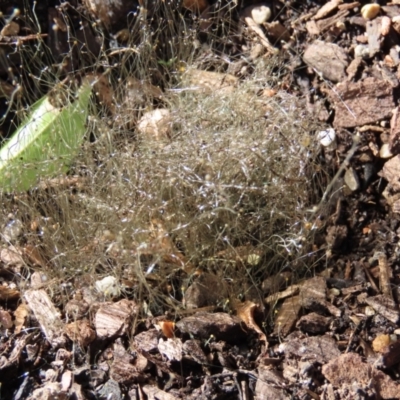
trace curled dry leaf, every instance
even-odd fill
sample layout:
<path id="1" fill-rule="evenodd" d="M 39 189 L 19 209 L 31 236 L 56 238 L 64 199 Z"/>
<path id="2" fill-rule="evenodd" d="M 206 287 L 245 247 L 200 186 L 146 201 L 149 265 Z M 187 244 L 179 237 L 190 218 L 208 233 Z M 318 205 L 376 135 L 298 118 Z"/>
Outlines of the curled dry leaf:
<path id="1" fill-rule="evenodd" d="M 25 323 L 26 318 L 29 314 L 29 310 L 28 306 L 24 303 L 21 303 L 17 308 L 14 313 L 15 323 L 15 334 L 19 334 L 21 331 Z"/>
<path id="2" fill-rule="evenodd" d="M 255 303 L 247 301 L 241 304 L 236 307 L 237 314 L 241 320 L 245 323 L 247 327 L 254 330 L 259 334 L 260 340 L 264 341 L 267 345 L 267 339 L 264 333 L 257 324 L 254 319 L 254 311 L 259 306 Z"/>
<path id="3" fill-rule="evenodd" d="M 172 338 L 176 335 L 174 335 L 175 323 L 171 321 L 161 321 L 157 323 L 161 329 L 163 334 L 168 338 Z"/>

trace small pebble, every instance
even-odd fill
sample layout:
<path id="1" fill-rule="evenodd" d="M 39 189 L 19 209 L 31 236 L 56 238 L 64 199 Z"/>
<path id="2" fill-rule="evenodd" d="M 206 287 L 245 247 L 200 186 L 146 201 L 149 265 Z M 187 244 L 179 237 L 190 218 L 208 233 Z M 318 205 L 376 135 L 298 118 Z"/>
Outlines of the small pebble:
<path id="1" fill-rule="evenodd" d="M 375 311 L 372 307 L 368 306 L 367 307 L 366 305 L 365 310 L 364 312 L 366 316 L 371 316 L 375 315 Z"/>
<path id="2" fill-rule="evenodd" d="M 332 145 L 335 142 L 336 138 L 336 134 L 334 129 L 332 128 L 330 128 L 324 131 L 321 131 L 317 133 L 317 136 L 320 141 L 321 145 L 322 145 L 325 147 Z"/>
<path id="3" fill-rule="evenodd" d="M 368 58 L 369 56 L 369 47 L 366 45 L 360 44 L 354 47 L 354 57 L 357 58 Z"/>
<path id="4" fill-rule="evenodd" d="M 113 296 L 118 296 L 120 293 L 120 289 L 118 285 L 118 282 L 116 278 L 112 276 L 108 276 L 100 280 L 99 280 L 95 282 L 95 286 L 98 291 L 99 292 L 106 296 L 115 297 Z"/>
<path id="5" fill-rule="evenodd" d="M 380 158 L 387 159 L 392 157 L 393 155 L 390 150 L 390 146 L 389 143 L 384 143 L 381 147 L 379 153 Z"/>
<path id="6" fill-rule="evenodd" d="M 267 21 L 271 18 L 271 9 L 267 5 L 261 4 L 263 5 L 254 6 L 251 11 L 251 15 L 253 20 L 258 24 L 261 24 Z"/>
<path id="7" fill-rule="evenodd" d="M 380 5 L 375 3 L 370 3 L 372 4 L 366 4 L 366 5 L 362 7 L 361 12 L 362 17 L 368 20 L 370 20 L 374 18 L 379 14 L 380 10 Z"/>
<path id="8" fill-rule="evenodd" d="M 272 14 L 271 9 L 268 5 L 261 3 L 262 4 L 257 4 L 249 6 L 242 11 L 242 15 L 245 17 L 251 17 L 256 24 L 262 24 L 270 19 Z"/>
<path id="9" fill-rule="evenodd" d="M 358 176 L 356 172 L 353 168 L 348 168 L 344 176 L 344 181 L 351 191 L 355 191 L 359 189 L 360 187 L 360 182 Z"/>

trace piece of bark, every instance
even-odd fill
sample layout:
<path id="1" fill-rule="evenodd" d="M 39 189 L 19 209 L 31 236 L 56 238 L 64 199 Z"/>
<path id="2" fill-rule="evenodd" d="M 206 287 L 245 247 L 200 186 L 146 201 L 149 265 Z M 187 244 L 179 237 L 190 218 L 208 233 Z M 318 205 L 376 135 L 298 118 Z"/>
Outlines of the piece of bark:
<path id="1" fill-rule="evenodd" d="M 13 344 L 13 347 L 11 353 L 7 358 L 5 357 L 0 357 L 0 371 L 4 380 L 6 374 L 6 370 L 11 370 L 11 371 L 19 365 L 21 354 L 29 343 L 33 340 L 34 335 L 32 332 L 31 334 L 25 335 L 19 338 L 17 338 Z"/>
<path id="2" fill-rule="evenodd" d="M 311 313 L 301 317 L 297 322 L 296 327 L 305 332 L 312 334 L 322 334 L 326 332 L 329 328 L 330 322 L 331 322 L 331 318 L 324 317 L 316 313 Z"/>
<path id="3" fill-rule="evenodd" d="M 284 337 L 288 335 L 293 328 L 299 316 L 301 308 L 301 300 L 300 296 L 294 296 L 286 299 L 283 303 L 280 308 L 275 322 L 273 334 L 275 335 Z"/>
<path id="4" fill-rule="evenodd" d="M 50 298 L 42 288 L 38 290 L 27 290 L 24 295 L 25 300 L 35 316 L 41 329 L 45 335 L 47 340 L 53 345 L 53 340 L 61 335 L 64 325 L 60 317 L 60 312 L 54 305 Z"/>
<path id="5" fill-rule="evenodd" d="M 390 84 L 382 80 L 373 77 L 369 77 L 361 81 L 354 83 L 345 82 L 338 84 L 335 88 L 330 91 L 329 95 L 334 104 L 335 112 L 335 118 L 333 124 L 335 128 L 346 127 L 346 128 L 360 126 L 376 122 L 390 116 L 392 111 L 395 106 L 393 98 L 393 89 Z"/>
<path id="6" fill-rule="evenodd" d="M 159 352 L 165 356 L 168 360 L 172 361 L 176 361 L 180 362 L 182 359 L 183 351 L 183 347 L 182 342 L 180 338 L 168 338 L 167 340 L 163 340 L 162 338 L 159 339 L 158 348 Z"/>
<path id="7" fill-rule="evenodd" d="M 327 2 L 321 7 L 320 7 L 316 14 L 312 17 L 312 19 L 317 20 L 325 17 L 329 14 L 337 9 L 339 5 L 344 1 L 341 0 L 331 0 Z"/>
<path id="8" fill-rule="evenodd" d="M 114 352 L 114 358 L 110 368 L 110 378 L 119 383 L 120 384 L 129 385 L 133 383 L 141 380 L 142 374 L 138 372 L 136 367 L 133 364 L 133 357 L 126 353 L 124 354 L 119 354 Z"/>
<path id="9" fill-rule="evenodd" d="M 325 78 L 330 80 L 333 82 L 340 82 L 346 78 L 346 69 L 348 66 L 348 57 L 346 52 L 339 46 L 332 43 L 327 43 L 316 39 L 312 44 L 308 46 L 304 53 L 303 58 L 304 62 L 313 68 Z"/>
<path id="10" fill-rule="evenodd" d="M 301 338 L 289 340 L 279 345 L 279 351 L 285 354 L 286 357 L 291 356 L 295 356 L 300 358 L 303 360 L 316 361 L 321 363 L 325 363 L 336 357 L 338 357 L 341 353 L 334 339 L 330 336 L 324 335 L 325 336 L 320 336 Z"/>
<path id="11" fill-rule="evenodd" d="M 318 36 L 325 31 L 336 26 L 338 23 L 343 22 L 348 15 L 350 11 L 343 9 L 333 16 L 331 17 L 315 21 L 316 20 L 308 21 L 306 24 L 306 28 L 309 34 Z"/>
<path id="12" fill-rule="evenodd" d="M 396 192 L 400 191 L 400 155 L 397 155 L 387 161 L 386 161 L 382 169 L 378 174 L 380 176 L 387 180 L 391 188 Z"/>
<path id="13" fill-rule="evenodd" d="M 157 349 L 158 347 L 158 339 L 160 334 L 159 334 L 158 330 L 154 329 L 150 329 L 148 330 L 140 333 L 134 336 L 134 340 L 136 345 L 139 349 L 147 352 L 151 352 Z"/>
<path id="14" fill-rule="evenodd" d="M 340 250 L 341 246 L 346 239 L 348 234 L 348 229 L 346 225 L 332 225 L 327 228 L 327 234 L 325 239 L 329 250 Z"/>
<path id="15" fill-rule="evenodd" d="M 141 388 L 147 397 L 147 400 L 178 400 L 178 398 L 169 393 L 166 392 L 152 385 L 145 385 Z"/>
<path id="16" fill-rule="evenodd" d="M 351 10 L 357 7 L 360 7 L 360 2 L 356 1 L 355 2 L 349 3 L 340 4 L 338 7 L 339 10 Z"/>
<path id="17" fill-rule="evenodd" d="M 373 308 L 377 312 L 390 321 L 395 324 L 398 324 L 400 315 L 397 304 L 392 300 L 383 295 L 379 295 L 371 297 L 366 297 L 365 302 Z"/>
<path id="18" fill-rule="evenodd" d="M 395 108 L 394 112 L 390 121 L 390 128 L 389 145 L 390 151 L 392 154 L 396 154 L 400 153 L 400 114 L 399 110 L 400 108 L 399 106 Z"/>
<path id="19" fill-rule="evenodd" d="M 81 347 L 85 347 L 95 340 L 96 336 L 95 331 L 91 328 L 88 320 L 77 320 L 65 326 L 65 331 L 66 335 L 70 338 L 70 340 L 74 342 L 78 342 Z"/>
<path id="20" fill-rule="evenodd" d="M 362 65 L 366 63 L 364 61 L 361 57 L 355 57 L 350 63 L 346 70 L 347 75 L 347 79 L 348 81 L 352 81 L 355 77 L 359 70 Z"/>
<path id="21" fill-rule="evenodd" d="M 393 300 L 393 296 L 391 288 L 390 279 L 392 276 L 392 272 L 388 264 L 387 257 L 383 252 L 380 252 L 376 255 L 378 256 L 379 276 L 379 285 L 381 290 L 383 294 L 392 300 Z"/>
<path id="22" fill-rule="evenodd" d="M 267 304 L 275 303 L 279 301 L 298 294 L 300 290 L 300 285 L 292 285 L 285 289 L 284 291 L 267 296 L 264 300 Z"/>
<path id="23" fill-rule="evenodd" d="M 182 332 L 191 334 L 200 338 L 208 340 L 212 334 L 217 340 L 223 340 L 230 343 L 239 341 L 244 338 L 247 334 L 241 322 L 240 318 L 224 313 L 208 313 L 200 312 L 182 319 L 176 323 L 176 327 Z"/>
<path id="24" fill-rule="evenodd" d="M 201 342 L 197 340 L 188 339 L 190 340 L 186 340 L 183 344 L 183 348 L 182 348 L 185 355 L 196 362 L 201 365 L 205 365 L 209 363 L 209 361 L 200 344 Z"/>
<path id="25" fill-rule="evenodd" d="M 381 350 L 381 355 L 377 361 L 376 360 L 376 365 L 383 368 L 390 368 L 400 362 L 400 340 L 396 340 L 398 341 L 391 343 L 385 347 Z"/>
<path id="26" fill-rule="evenodd" d="M 109 338 L 115 336 L 120 336 L 126 333 L 130 320 L 137 310 L 137 307 L 135 302 L 124 299 L 116 303 L 103 303 L 96 313 L 94 322 L 96 333 L 99 338 Z"/>
<path id="27" fill-rule="evenodd" d="M 367 22 L 366 27 L 366 31 L 368 39 L 369 56 L 372 58 L 380 51 L 384 38 L 381 33 L 381 18 L 377 18 Z"/>
<path id="28" fill-rule="evenodd" d="M 362 358 L 358 354 L 352 353 L 348 353 L 340 356 L 322 367 L 322 373 L 330 383 L 339 388 L 346 388 L 350 390 L 350 393 L 355 395 L 351 390 L 364 389 L 374 389 L 376 392 L 376 398 L 391 399 L 397 398 L 400 390 L 400 385 L 396 384 L 389 376 L 378 370 L 368 363 L 363 362 Z"/>
<path id="29" fill-rule="evenodd" d="M 287 386 L 287 382 L 277 371 L 270 368 L 266 366 L 260 365 L 258 368 L 258 378 L 256 382 L 255 393 L 257 400 L 285 400 L 289 397 L 284 388 Z"/>

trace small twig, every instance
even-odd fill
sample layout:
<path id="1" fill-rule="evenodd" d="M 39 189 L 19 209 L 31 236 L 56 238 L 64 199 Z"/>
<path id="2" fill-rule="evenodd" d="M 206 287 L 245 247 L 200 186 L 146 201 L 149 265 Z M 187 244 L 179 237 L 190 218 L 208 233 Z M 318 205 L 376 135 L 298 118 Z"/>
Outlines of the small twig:
<path id="1" fill-rule="evenodd" d="M 313 214 L 317 213 L 325 202 L 332 189 L 351 159 L 353 157 L 359 146 L 360 140 L 360 136 L 356 134 L 353 138 L 353 143 L 345 159 L 342 163 L 339 169 L 327 187 L 318 206 L 313 210 Z"/>
<path id="2" fill-rule="evenodd" d="M 32 35 L 22 36 L 6 36 L 0 35 L 0 45 L 16 45 L 22 42 L 25 42 L 35 40 L 42 39 L 48 36 L 48 34 L 30 34 Z"/>

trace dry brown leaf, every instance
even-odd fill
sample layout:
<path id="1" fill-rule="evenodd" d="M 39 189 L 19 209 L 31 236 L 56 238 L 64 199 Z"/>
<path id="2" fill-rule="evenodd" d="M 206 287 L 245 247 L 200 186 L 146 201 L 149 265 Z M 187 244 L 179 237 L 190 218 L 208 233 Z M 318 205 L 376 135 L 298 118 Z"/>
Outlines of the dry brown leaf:
<path id="1" fill-rule="evenodd" d="M 174 335 L 175 323 L 171 321 L 162 321 L 158 322 L 158 324 L 160 327 L 165 337 L 166 336 L 168 338 L 172 338 L 176 335 Z"/>
<path id="2" fill-rule="evenodd" d="M 247 301 L 236 307 L 237 314 L 241 320 L 245 323 L 247 327 L 254 330 L 259 334 L 260 340 L 264 341 L 267 345 L 267 339 L 264 333 L 257 324 L 254 319 L 254 312 L 258 305 L 250 301 Z"/>
<path id="3" fill-rule="evenodd" d="M 21 331 L 25 323 L 26 318 L 29 314 L 29 310 L 28 306 L 24 303 L 21 303 L 17 308 L 14 313 L 15 321 L 15 334 L 19 334 Z"/>
<path id="4" fill-rule="evenodd" d="M 17 289 L 13 289 L 6 286 L 0 286 L 0 300 L 4 301 L 9 300 L 15 300 L 19 298 L 20 297 L 20 293 Z"/>
<path id="5" fill-rule="evenodd" d="M 95 331 L 91 328 L 88 320 L 79 320 L 71 323 L 65 326 L 65 331 L 66 335 L 70 338 L 70 340 L 74 342 L 79 342 L 80 346 L 85 347 L 95 340 L 96 336 Z"/>
<path id="6" fill-rule="evenodd" d="M 183 0 L 183 4 L 182 2 L 183 7 L 193 12 L 203 12 L 208 6 L 209 8 L 209 4 L 207 0 Z"/>

